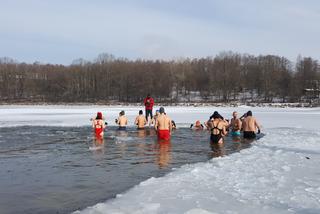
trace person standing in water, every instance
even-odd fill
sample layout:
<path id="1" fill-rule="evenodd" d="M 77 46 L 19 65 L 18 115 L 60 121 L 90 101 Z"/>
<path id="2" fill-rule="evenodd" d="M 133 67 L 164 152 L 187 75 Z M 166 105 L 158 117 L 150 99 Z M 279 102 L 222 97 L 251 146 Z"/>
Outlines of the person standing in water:
<path id="1" fill-rule="evenodd" d="M 169 140 L 171 136 L 172 126 L 172 122 L 170 118 L 165 114 L 165 111 L 163 107 L 162 106 L 159 110 L 159 114 L 160 113 L 156 121 L 155 122 L 155 128 L 157 132 L 159 141 L 160 140 Z"/>
<path id="2" fill-rule="evenodd" d="M 210 121 L 208 121 L 208 127 L 210 128 L 211 132 L 211 136 L 210 138 L 212 143 L 223 143 L 223 138 L 227 133 L 226 128 L 226 124 L 224 120 L 223 120 L 221 116 L 218 112 L 213 112 L 215 113 L 211 116 L 212 118 L 212 120 Z"/>
<path id="3" fill-rule="evenodd" d="M 144 98 L 145 112 L 145 116 L 147 121 L 150 114 L 151 121 L 153 118 L 153 112 L 152 114 L 154 104 L 154 100 L 150 95 L 149 93 L 145 99 Z"/>
<path id="4" fill-rule="evenodd" d="M 232 118 L 230 123 L 231 133 L 232 137 L 238 137 L 242 134 L 240 132 L 242 124 L 241 120 L 238 118 L 238 114 L 235 110 L 233 113 L 233 118 Z"/>
<path id="5" fill-rule="evenodd" d="M 141 109 L 139 112 L 139 116 L 136 117 L 135 121 L 135 125 L 137 125 L 138 130 L 142 130 L 145 129 L 145 125 L 147 124 L 147 120 L 146 119 L 143 115 L 143 111 Z"/>
<path id="6" fill-rule="evenodd" d="M 126 115 L 125 117 L 125 112 L 122 110 L 119 114 L 118 120 L 117 118 L 115 121 L 119 126 L 118 130 L 126 130 L 126 126 L 128 122 Z"/>
<path id="7" fill-rule="evenodd" d="M 190 129 L 201 130 L 205 129 L 204 128 L 204 127 L 198 119 L 195 123 L 190 125 Z"/>
<path id="8" fill-rule="evenodd" d="M 154 126 L 157 119 L 160 113 L 159 114 L 159 110 L 156 110 L 156 112 L 153 118 L 154 119 L 149 119 L 148 117 L 147 123 L 149 120 L 149 127 L 152 126 Z"/>
<path id="9" fill-rule="evenodd" d="M 106 126 L 102 116 L 102 113 L 101 112 L 97 112 L 97 115 L 95 119 L 93 120 L 92 125 L 93 128 L 95 133 L 96 138 L 102 138 L 104 134 L 104 130 Z"/>
<path id="10" fill-rule="evenodd" d="M 258 135 L 260 132 L 260 126 L 257 121 L 255 117 L 252 116 L 252 112 L 250 111 L 249 110 L 246 114 L 246 116 L 243 120 L 242 122 L 243 132 L 243 137 L 246 139 L 252 139 L 256 138 L 256 130 L 258 130 Z"/>

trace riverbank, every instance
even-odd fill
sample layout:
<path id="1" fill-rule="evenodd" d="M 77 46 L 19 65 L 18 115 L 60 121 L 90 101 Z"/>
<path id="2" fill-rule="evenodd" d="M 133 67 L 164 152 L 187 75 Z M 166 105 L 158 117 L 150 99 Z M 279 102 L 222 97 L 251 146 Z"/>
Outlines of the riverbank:
<path id="1" fill-rule="evenodd" d="M 181 106 L 188 107 L 186 106 L 203 107 L 240 107 L 244 106 L 253 107 L 263 107 L 286 108 L 310 108 L 319 107 L 319 104 L 308 103 L 304 102 L 300 103 L 250 103 L 232 102 L 228 103 L 217 102 L 219 103 L 213 102 L 177 102 L 173 103 L 169 102 L 156 102 L 156 105 L 161 106 L 172 106 L 177 107 Z M 12 105 L 23 106 L 133 106 L 137 107 L 139 106 L 143 106 L 143 104 L 138 102 L 134 103 L 130 102 L 91 102 L 93 103 L 85 102 L 74 102 L 70 103 L 62 102 L 0 102 L 0 106 L 8 106 Z"/>

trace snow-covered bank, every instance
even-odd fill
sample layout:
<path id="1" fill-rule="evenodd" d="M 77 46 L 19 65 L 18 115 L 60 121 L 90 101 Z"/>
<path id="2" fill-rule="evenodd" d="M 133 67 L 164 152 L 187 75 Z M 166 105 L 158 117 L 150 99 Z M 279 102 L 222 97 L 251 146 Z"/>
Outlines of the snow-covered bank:
<path id="1" fill-rule="evenodd" d="M 320 213 L 320 184 L 319 175 L 320 151 L 319 132 L 313 132 L 303 129 L 280 128 L 282 129 L 268 129 L 268 134 L 251 148 L 229 156 L 212 160 L 206 163 L 200 163 L 192 165 L 186 165 L 162 178 L 151 178 L 113 200 L 101 203 L 77 213 L 153 213 L 242 213 Z"/>
<path id="2" fill-rule="evenodd" d="M 114 120 L 117 118 L 120 111 L 124 109 L 129 120 L 129 125 L 133 125 L 133 121 L 139 110 L 144 108 L 140 106 L 100 106 L 95 105 L 83 106 L 67 106 L 60 105 L 38 106 L 26 105 L 28 106 L 18 105 L 0 105 L 0 127 L 29 125 L 38 126 L 83 126 L 90 125 L 89 119 L 95 116 L 98 111 L 101 111 L 109 124 L 110 125 L 115 125 Z M 319 129 L 312 121 L 320 117 L 320 108 L 279 108 L 257 107 L 242 106 L 238 107 L 195 107 L 191 106 L 187 107 L 183 106 L 171 107 L 165 107 L 167 113 L 177 124 L 189 124 L 194 122 L 197 120 L 206 121 L 213 111 L 219 111 L 225 118 L 230 118 L 233 111 L 238 111 L 240 115 L 251 109 L 264 128 L 281 127 L 289 127 Z M 156 105 L 154 109 L 158 109 L 160 107 Z M 310 123 L 305 121 L 311 121 Z"/>

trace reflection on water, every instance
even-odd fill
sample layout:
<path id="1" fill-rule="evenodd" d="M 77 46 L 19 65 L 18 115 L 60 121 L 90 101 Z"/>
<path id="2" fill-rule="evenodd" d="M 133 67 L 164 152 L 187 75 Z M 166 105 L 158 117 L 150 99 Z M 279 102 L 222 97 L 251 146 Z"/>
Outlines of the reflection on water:
<path id="1" fill-rule="evenodd" d="M 210 144 L 208 131 L 195 131 L 185 128 L 175 130 L 170 141 L 165 142 L 157 140 L 156 134 L 153 129 L 137 130 L 132 127 L 125 131 L 118 131 L 116 127 L 108 127 L 103 138 L 93 138 L 91 127 L 35 127 L 25 126 L 12 128 L 1 128 L 0 159 L 0 209 L 2 214 L 11 213 L 68 213 L 77 209 L 81 209 L 113 197 L 117 194 L 125 191 L 130 188 L 151 177 L 159 177 L 184 164 L 205 161 L 214 157 L 223 156 L 247 147 L 251 144 L 241 142 L 241 139 L 234 139 L 227 137 L 224 144 Z"/>
<path id="2" fill-rule="evenodd" d="M 157 142 L 155 147 L 156 149 L 156 163 L 159 167 L 160 169 L 163 168 L 167 167 L 170 163 L 171 159 L 171 142 L 169 141 L 161 141 L 161 140 Z"/>

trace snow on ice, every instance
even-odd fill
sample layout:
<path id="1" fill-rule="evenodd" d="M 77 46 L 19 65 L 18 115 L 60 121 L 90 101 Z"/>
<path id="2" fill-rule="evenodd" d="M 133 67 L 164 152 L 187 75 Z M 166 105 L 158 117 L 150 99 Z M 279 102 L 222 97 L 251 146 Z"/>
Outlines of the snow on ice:
<path id="1" fill-rule="evenodd" d="M 207 162 L 183 166 L 161 178 L 150 178 L 124 193 L 120 194 L 114 199 L 94 205 L 76 213 L 92 214 L 111 213 L 182 213 L 190 214 L 231 213 L 320 213 L 320 130 L 319 126 L 320 114 L 320 108 L 309 109 L 287 108 L 250 108 L 263 126 L 265 137 L 254 143 L 252 147 L 222 158 L 215 158 Z M 65 107 L 57 106 L 42 107 L 24 106 L 1 106 L 0 111 L 0 126 L 35 125 L 63 125 L 67 126 L 78 125 L 88 125 L 89 119 L 98 111 L 103 111 L 109 121 L 113 121 L 120 110 L 124 109 L 132 122 L 139 109 L 138 107 L 104 106 L 69 106 Z M 239 108 L 221 107 L 217 108 L 213 107 L 168 107 L 167 112 L 178 124 L 185 125 L 193 122 L 198 119 L 205 121 L 216 109 L 227 118 L 235 109 L 241 114 L 247 111 L 248 107 L 244 106 Z"/>

